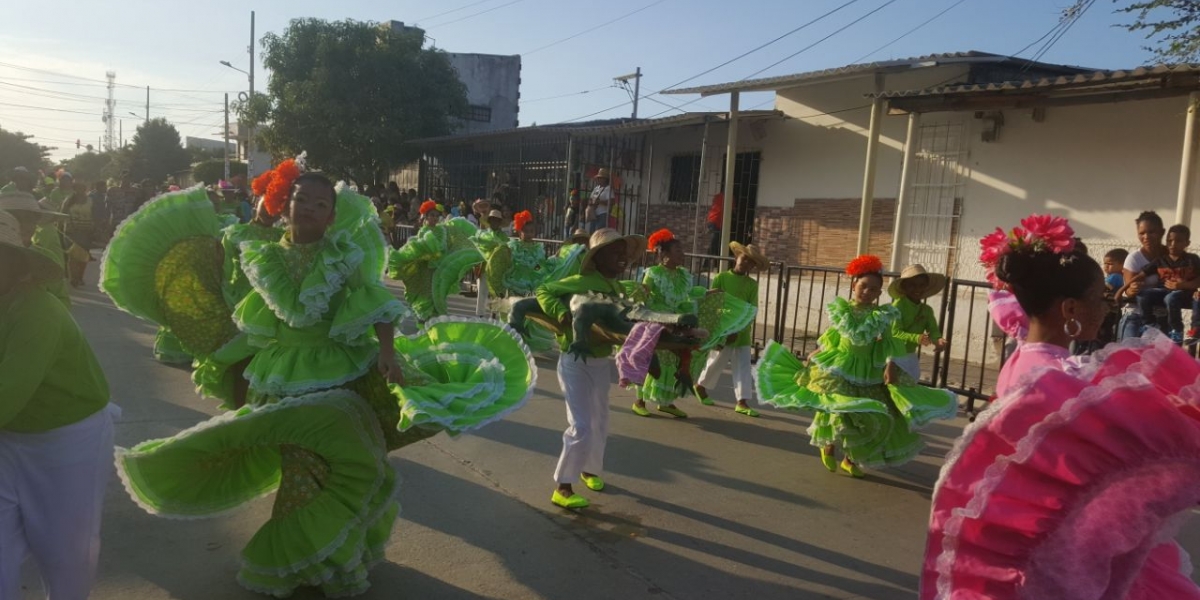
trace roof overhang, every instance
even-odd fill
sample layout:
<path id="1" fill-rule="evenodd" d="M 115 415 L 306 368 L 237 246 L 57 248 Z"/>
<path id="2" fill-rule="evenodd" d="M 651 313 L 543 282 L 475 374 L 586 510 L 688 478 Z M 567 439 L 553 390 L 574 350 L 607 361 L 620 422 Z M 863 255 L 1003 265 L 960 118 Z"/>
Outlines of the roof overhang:
<path id="1" fill-rule="evenodd" d="M 886 98 L 891 114 L 984 110 L 996 110 L 1078 105 L 1154 99 L 1181 96 L 1200 90 L 1200 65 L 1182 64 L 1149 66 L 1130 70 L 1100 71 L 1077 75 L 988 84 L 944 86 L 921 90 L 891 91 L 867 96 L 874 98 Z"/>
<path id="2" fill-rule="evenodd" d="M 652 131 L 700 125 L 707 123 L 719 123 L 728 121 L 728 112 L 693 112 L 657 119 L 624 119 L 597 124 L 581 123 L 577 125 L 558 124 L 515 128 L 472 134 L 455 135 L 411 140 L 407 144 L 430 145 L 446 145 L 466 143 L 509 137 L 533 136 L 538 138 L 575 136 L 620 135 L 643 133 Z M 739 122 L 785 119 L 783 112 L 773 110 L 739 112 Z"/>
<path id="3" fill-rule="evenodd" d="M 699 94 L 703 97 L 734 92 L 754 92 L 773 91 L 811 85 L 824 84 L 844 80 L 879 75 L 884 75 L 954 65 L 973 66 L 1012 63 L 1039 73 L 1078 73 L 1091 71 L 1080 67 L 1033 62 L 1008 56 L 974 51 L 937 54 L 894 60 L 855 64 L 828 69 L 767 78 L 753 79 L 696 87 L 667 90 L 662 94 Z"/>

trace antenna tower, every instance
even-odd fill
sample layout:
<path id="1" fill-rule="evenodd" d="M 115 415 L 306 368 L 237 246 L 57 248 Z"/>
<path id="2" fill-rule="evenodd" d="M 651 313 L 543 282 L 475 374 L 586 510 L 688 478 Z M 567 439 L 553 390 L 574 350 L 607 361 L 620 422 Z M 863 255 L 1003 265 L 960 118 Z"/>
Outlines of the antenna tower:
<path id="1" fill-rule="evenodd" d="M 112 151 L 115 147 L 114 129 L 115 117 L 115 109 L 116 103 L 114 98 L 115 82 L 116 73 L 112 71 L 106 72 L 107 82 L 107 99 L 105 105 L 105 110 L 102 120 L 106 126 L 105 130 L 104 145 L 105 150 Z"/>

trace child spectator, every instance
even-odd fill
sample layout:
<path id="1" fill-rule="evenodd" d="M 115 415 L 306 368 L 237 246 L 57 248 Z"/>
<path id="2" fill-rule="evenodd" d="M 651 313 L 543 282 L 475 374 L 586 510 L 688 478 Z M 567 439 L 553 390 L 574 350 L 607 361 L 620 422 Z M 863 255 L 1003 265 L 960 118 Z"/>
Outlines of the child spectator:
<path id="1" fill-rule="evenodd" d="M 1122 273 L 1123 266 L 1130 253 L 1122 247 L 1108 251 L 1104 256 L 1102 265 L 1105 276 L 1105 285 L 1107 295 L 1112 296 L 1116 291 L 1121 289 L 1124 285 L 1124 279 Z"/>
<path id="2" fill-rule="evenodd" d="M 1166 240 L 1166 254 L 1148 264 L 1131 278 L 1130 285 L 1154 275 L 1158 276 L 1159 286 L 1141 289 L 1136 296 L 1141 314 L 1151 314 L 1155 306 L 1165 305 L 1170 338 L 1179 344 L 1184 341 L 1182 310 L 1187 304 L 1193 309 L 1188 336 L 1188 340 L 1196 340 L 1200 314 L 1195 298 L 1195 292 L 1200 286 L 1200 256 L 1186 251 L 1190 243 L 1190 229 L 1184 225 L 1174 225 L 1168 229 Z"/>

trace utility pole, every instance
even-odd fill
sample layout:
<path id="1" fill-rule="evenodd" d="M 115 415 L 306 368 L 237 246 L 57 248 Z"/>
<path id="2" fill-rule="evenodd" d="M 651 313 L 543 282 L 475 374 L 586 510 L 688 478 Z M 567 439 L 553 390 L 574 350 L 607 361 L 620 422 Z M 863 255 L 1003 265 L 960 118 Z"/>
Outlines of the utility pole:
<path id="1" fill-rule="evenodd" d="M 150 99 L 150 88 L 148 85 L 146 88 L 146 96 L 145 119 L 145 123 L 148 123 L 149 119 Z"/>
<path id="2" fill-rule="evenodd" d="M 632 116 L 633 120 L 638 118 L 638 110 L 640 95 L 640 80 L 643 75 L 639 66 L 634 73 L 613 78 L 615 82 L 619 83 L 621 87 L 632 93 L 632 101 L 633 107 Z M 628 83 L 630 79 L 634 80 L 634 86 L 631 91 Z"/>
<path id="3" fill-rule="evenodd" d="M 253 103 L 254 91 L 255 49 L 255 12 L 251 10 L 251 19 L 250 44 L 248 49 L 249 55 L 249 101 Z M 252 156 L 254 149 L 254 128 L 248 124 L 247 129 L 247 142 L 246 151 L 247 179 L 252 180 L 255 175 Z"/>
<path id="4" fill-rule="evenodd" d="M 227 182 L 230 178 L 229 143 L 229 100 L 228 93 L 225 92 L 224 133 L 223 139 L 224 143 L 223 147 L 224 151 L 224 177 Z"/>

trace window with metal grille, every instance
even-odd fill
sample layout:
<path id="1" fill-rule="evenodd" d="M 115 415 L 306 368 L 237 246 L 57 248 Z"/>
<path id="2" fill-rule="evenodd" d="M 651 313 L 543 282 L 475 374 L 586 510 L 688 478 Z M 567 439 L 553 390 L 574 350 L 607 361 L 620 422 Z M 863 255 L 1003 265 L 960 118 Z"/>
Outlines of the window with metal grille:
<path id="1" fill-rule="evenodd" d="M 488 106 L 474 105 L 470 105 L 467 115 L 467 120 L 474 122 L 484 122 L 486 123 L 491 121 L 492 109 Z"/>
<path id="2" fill-rule="evenodd" d="M 670 181 L 668 196 L 668 202 L 695 204 L 697 200 L 697 188 L 701 165 L 701 156 L 696 154 L 673 156 L 671 160 Z"/>

